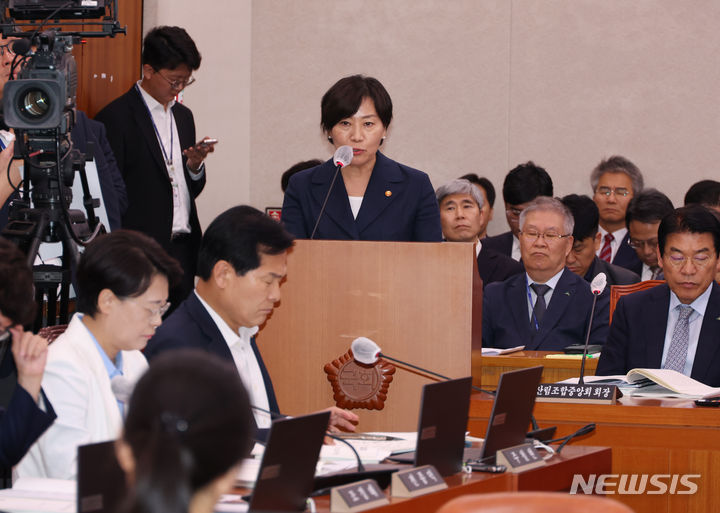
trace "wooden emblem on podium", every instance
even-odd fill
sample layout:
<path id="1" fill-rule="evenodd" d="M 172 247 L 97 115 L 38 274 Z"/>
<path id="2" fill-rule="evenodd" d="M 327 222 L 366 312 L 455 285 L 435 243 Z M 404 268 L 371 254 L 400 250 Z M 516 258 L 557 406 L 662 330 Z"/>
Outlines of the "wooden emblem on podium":
<path id="1" fill-rule="evenodd" d="M 395 372 L 395 366 L 381 358 L 373 365 L 366 365 L 355 361 L 351 349 L 348 352 L 332 362 L 325 365 L 324 370 L 326 372 L 328 381 L 332 384 L 335 402 L 338 407 L 348 409 L 356 409 L 383 410 L 389 386 Z"/>

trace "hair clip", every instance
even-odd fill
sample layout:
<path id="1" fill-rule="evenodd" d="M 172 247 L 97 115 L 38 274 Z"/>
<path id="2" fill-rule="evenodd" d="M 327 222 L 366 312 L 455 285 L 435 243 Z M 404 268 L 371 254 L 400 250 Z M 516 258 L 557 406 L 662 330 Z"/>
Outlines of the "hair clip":
<path id="1" fill-rule="evenodd" d="M 161 420 L 163 424 L 164 430 L 169 433 L 177 432 L 178 433 L 185 433 L 188 429 L 188 422 L 177 415 L 173 413 L 167 412 L 163 412 L 161 415 Z"/>

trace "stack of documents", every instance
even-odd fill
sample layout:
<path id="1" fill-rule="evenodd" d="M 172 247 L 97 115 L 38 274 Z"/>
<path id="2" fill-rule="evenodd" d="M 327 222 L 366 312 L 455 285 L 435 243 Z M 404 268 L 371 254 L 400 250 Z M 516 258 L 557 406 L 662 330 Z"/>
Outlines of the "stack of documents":
<path id="1" fill-rule="evenodd" d="M 11 513 L 32 513 L 36 512 L 51 513 L 76 513 L 76 481 L 68 480 L 37 478 L 20 478 L 14 483 L 13 488 L 0 490 L 0 510 Z"/>
<path id="2" fill-rule="evenodd" d="M 715 388 L 708 386 L 674 370 L 666 369 L 633 369 L 627 375 L 603 376 L 584 376 L 585 383 L 608 384 L 617 385 L 625 395 L 636 397 L 672 398 L 694 399 L 720 397 L 720 388 Z M 576 384 L 579 378 L 572 378 L 562 382 Z"/>

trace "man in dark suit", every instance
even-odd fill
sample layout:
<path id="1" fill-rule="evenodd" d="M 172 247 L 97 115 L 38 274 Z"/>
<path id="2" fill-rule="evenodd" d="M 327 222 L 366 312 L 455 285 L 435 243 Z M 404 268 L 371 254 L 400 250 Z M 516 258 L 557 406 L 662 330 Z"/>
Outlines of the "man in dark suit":
<path id="1" fill-rule="evenodd" d="M 598 222 L 599 216 L 597 206 L 589 197 L 572 194 L 562 198 L 563 204 L 571 211 L 574 221 L 572 249 L 566 258 L 566 266 L 573 272 L 590 282 L 601 272 L 606 274 L 607 286 L 632 284 L 640 281 L 640 277 L 635 273 L 625 268 L 608 263 L 599 259 L 596 254 L 601 242 L 601 236 L 598 230 Z"/>
<path id="2" fill-rule="evenodd" d="M 526 272 L 512 277 L 503 282 L 490 284 L 485 288 L 483 310 L 483 347 L 508 348 L 523 345 L 530 350 L 561 350 L 569 345 L 584 342 L 593 303 L 593 294 L 588 283 L 565 267 L 566 258 L 572 247 L 573 218 L 568 209 L 557 199 L 541 197 L 529 204 L 520 216 L 520 239 L 522 259 Z M 590 334 L 590 344 L 604 344 L 608 329 L 609 294 L 605 290 L 598 299 Z"/>
<path id="3" fill-rule="evenodd" d="M 198 270 L 199 279 L 195 291 L 164 322 L 148 344 L 145 353 L 150 362 L 158 353 L 179 348 L 195 348 L 205 350 L 234 363 L 249 393 L 252 405 L 278 413 L 278 407 L 270 377 L 255 343 L 254 336 L 280 299 L 280 283 L 286 275 L 288 250 L 293 244 L 292 238 L 281 225 L 256 209 L 248 206 L 238 206 L 230 209 L 219 215 L 209 226 L 201 242 Z M 359 417 L 350 412 L 332 406 L 330 426 L 352 431 Z M 258 409 L 254 415 L 259 428 L 264 429 L 270 426 L 270 417 Z"/>
<path id="4" fill-rule="evenodd" d="M 469 242 L 476 243 L 476 250 L 478 270 L 484 286 L 492 282 L 503 281 L 511 276 L 522 272 L 522 265 L 517 262 L 510 257 L 486 248 L 479 238 L 479 234 L 483 224 L 484 210 L 483 212 L 484 199 L 481 192 L 470 181 L 463 179 L 456 179 L 438 188 L 436 192 L 437 199 L 440 206 L 440 217 L 443 234 L 446 240 L 452 242 Z"/>
<path id="5" fill-rule="evenodd" d="M 11 487 L 11 468 L 20 461 L 32 445 L 52 423 L 57 416 L 46 397 L 42 396 L 41 384 L 47 356 L 47 341 L 41 337 L 23 330 L 22 325 L 31 323 L 34 318 L 35 307 L 32 274 L 25 257 L 15 245 L 0 237 L 0 404 L 4 410 L 0 408 L 0 487 Z"/>
<path id="6" fill-rule="evenodd" d="M 184 29 L 177 27 L 157 27 L 148 33 L 143 43 L 142 64 L 143 78 L 126 93 L 109 104 L 95 117 L 106 126 L 108 138 L 126 185 L 129 205 L 122 221 L 123 227 L 140 231 L 156 239 L 183 267 L 184 275 L 181 285 L 171 292 L 170 301 L 176 305 L 192 291 L 201 232 L 194 200 L 205 186 L 204 157 L 213 149 L 211 144 L 195 144 L 195 129 L 192 111 L 175 100 L 176 95 L 193 82 L 192 72 L 200 67 L 201 57 L 193 41 Z"/>
<path id="7" fill-rule="evenodd" d="M 641 172 L 632 162 L 621 156 L 613 156 L 600 162 L 591 173 L 590 181 L 594 194 L 593 198 L 599 210 L 599 226 L 602 238 L 601 245 L 597 252 L 597 256 L 602 260 L 629 269 L 638 274 L 641 263 L 634 249 L 629 246 L 629 236 L 625 220 L 627 206 L 633 196 L 641 192 L 644 184 Z"/>
<path id="8" fill-rule="evenodd" d="M 519 216 L 532 200 L 540 196 L 553 196 L 553 183 L 548 173 L 542 168 L 529 161 L 514 168 L 506 175 L 503 186 L 503 195 L 506 217 L 510 230 L 497 236 L 488 237 L 483 241 L 483 245 L 490 249 L 508 256 L 517 261 L 520 261 L 519 222 Z"/>
<path id="9" fill-rule="evenodd" d="M 698 204 L 677 209 L 661 221 L 658 232 L 659 263 L 665 274 L 666 284 L 622 297 L 617 305 L 608 339 L 598 363 L 596 375 L 624 374 L 634 368 L 662 368 L 675 370 L 713 387 L 720 387 L 720 285 L 714 282 L 720 251 L 720 221 L 707 209 Z"/>
<path id="10" fill-rule="evenodd" d="M 642 280 L 665 279 L 658 262 L 657 242 L 658 238 L 658 230 L 661 220 L 674 210 L 671 200 L 664 194 L 654 189 L 647 189 L 633 197 L 628 206 L 625 219 L 628 228 L 629 244 L 636 252 L 641 264 L 634 269 L 640 276 Z"/>

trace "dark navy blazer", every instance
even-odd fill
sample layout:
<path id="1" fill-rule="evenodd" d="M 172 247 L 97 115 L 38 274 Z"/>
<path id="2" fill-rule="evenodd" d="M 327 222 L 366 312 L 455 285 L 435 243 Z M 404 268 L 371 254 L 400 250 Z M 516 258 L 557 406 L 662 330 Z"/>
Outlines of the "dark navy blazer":
<path id="1" fill-rule="evenodd" d="M 603 272 L 606 274 L 608 288 L 613 285 L 624 285 L 637 283 L 641 281 L 639 275 L 627 269 L 604 261 L 595 256 L 594 260 L 584 278 L 586 281 L 591 282 L 598 273 Z"/>
<path id="2" fill-rule="evenodd" d="M 508 231 L 495 236 L 487 237 L 481 241 L 484 247 L 505 255 L 511 258 L 512 252 L 513 235 L 511 231 Z"/>
<path id="3" fill-rule="evenodd" d="M 540 330 L 536 335 L 531 329 L 525 273 L 516 275 L 503 282 L 489 284 L 484 291 L 483 314 L 483 347 L 508 348 L 523 345 L 529 350 L 561 350 L 571 344 L 584 343 L 593 300 L 589 284 L 582 278 L 565 268 L 549 302 Z M 590 336 L 589 344 L 604 344 L 608 333 L 609 293 L 607 288 L 598 298 Z"/>
<path id="4" fill-rule="evenodd" d="M 507 256 L 491 249 L 486 248 L 483 239 L 480 252 L 477 257 L 477 261 L 479 274 L 483 281 L 483 288 L 490 283 L 502 281 L 516 274 L 522 273 L 524 269 L 522 264 Z"/>
<path id="5" fill-rule="evenodd" d="M 670 289 L 666 283 L 647 290 L 630 294 L 622 297 L 617 304 L 607 342 L 603 349 L 596 371 L 596 375 L 623 375 L 635 368 L 660 368 L 665 340 L 670 299 Z M 713 387 L 720 387 L 720 285 L 713 283 L 709 301 L 702 321 L 697 350 L 691 374 L 692 378 Z"/>
<path id="6" fill-rule="evenodd" d="M 235 366 L 231 351 L 216 324 L 195 293 L 191 293 L 171 315 L 164 321 L 146 347 L 144 354 L 151 363 L 154 357 L 167 350 L 190 348 L 203 350 L 213 354 L 229 362 Z M 253 337 L 251 346 L 260 368 L 268 397 L 270 410 L 275 413 L 279 413 L 278 405 L 271 379 Z M 267 435 L 266 430 L 259 430 L 258 437 L 263 438 Z"/>
<path id="7" fill-rule="evenodd" d="M 377 152 L 376 162 L 367 187 L 357 219 L 353 218 L 347 192 L 341 175 L 337 178 L 314 239 L 441 242 L 442 237 L 438 205 L 432 185 L 427 174 L 398 163 Z M 291 178 L 284 197 L 282 220 L 287 230 L 297 238 L 308 239 L 311 235 L 335 171 L 334 163 L 330 160 L 323 164 L 296 174 Z"/>
<path id="8" fill-rule="evenodd" d="M 642 263 L 638 256 L 636 250 L 629 245 L 629 233 L 628 231 L 620 244 L 614 258 L 611 263 L 614 265 L 623 267 L 630 270 L 638 275 L 641 275 L 642 269 Z"/>

